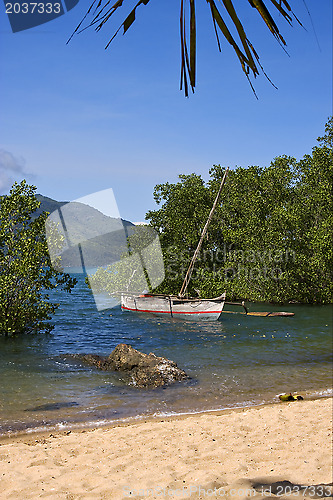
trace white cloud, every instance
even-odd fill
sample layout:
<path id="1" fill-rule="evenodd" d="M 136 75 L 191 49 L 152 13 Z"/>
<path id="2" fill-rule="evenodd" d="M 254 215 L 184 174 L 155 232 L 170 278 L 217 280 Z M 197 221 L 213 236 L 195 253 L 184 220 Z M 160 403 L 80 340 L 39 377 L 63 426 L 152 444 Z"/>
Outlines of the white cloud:
<path id="1" fill-rule="evenodd" d="M 17 158 L 11 153 L 3 149 L 0 149 L 0 192 L 6 191 L 13 183 L 16 179 L 21 178 L 26 174 L 24 170 L 24 160 L 21 158 Z"/>

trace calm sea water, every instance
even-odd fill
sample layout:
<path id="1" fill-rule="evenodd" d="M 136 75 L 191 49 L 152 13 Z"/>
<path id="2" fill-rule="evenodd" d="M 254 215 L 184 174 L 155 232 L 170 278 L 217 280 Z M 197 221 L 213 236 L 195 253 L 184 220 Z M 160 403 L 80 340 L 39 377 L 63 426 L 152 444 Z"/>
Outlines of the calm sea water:
<path id="1" fill-rule="evenodd" d="M 97 425 L 131 417 L 183 413 L 252 405 L 278 401 L 277 393 L 296 391 L 308 398 L 332 395 L 332 308 L 328 306 L 307 306 L 291 305 L 280 307 L 250 303 L 250 311 L 284 310 L 296 312 L 294 317 L 255 317 L 224 313 L 218 322 L 192 322 L 120 311 L 120 308 L 98 312 L 90 292 L 81 278 L 72 294 L 57 292 L 57 300 L 61 304 L 54 318 L 55 328 L 52 334 L 21 336 L 17 338 L 0 338 L 0 434 L 85 425 Z M 190 381 L 161 389 L 145 390 L 124 386 L 116 373 L 100 371 L 73 363 L 68 355 L 76 353 L 93 353 L 108 355 L 118 343 L 127 343 L 146 353 L 153 352 L 173 360 L 191 376 Z"/>

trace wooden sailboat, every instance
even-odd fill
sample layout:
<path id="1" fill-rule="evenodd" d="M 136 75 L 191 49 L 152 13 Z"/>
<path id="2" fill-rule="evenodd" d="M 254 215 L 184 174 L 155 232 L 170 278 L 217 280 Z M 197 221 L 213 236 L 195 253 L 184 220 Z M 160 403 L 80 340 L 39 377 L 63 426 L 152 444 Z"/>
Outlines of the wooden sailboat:
<path id="1" fill-rule="evenodd" d="M 225 172 L 216 197 L 208 218 L 193 256 L 180 291 L 178 295 L 168 295 L 148 293 L 144 293 L 140 295 L 123 292 L 121 295 L 121 308 L 125 310 L 150 313 L 161 315 L 193 320 L 217 320 L 221 314 L 225 303 L 225 294 L 215 298 L 210 299 L 192 298 L 185 297 L 186 291 L 190 281 L 193 269 L 209 225 L 219 200 L 226 178 L 229 169 L 227 168 Z"/>
<path id="2" fill-rule="evenodd" d="M 184 319 L 199 320 L 217 320 L 222 312 L 225 301 L 225 294 L 219 297 L 211 299 L 183 298 L 177 296 L 171 295 L 144 294 L 139 296 L 123 293 L 121 297 L 121 306 L 123 310 L 151 313 L 165 316 L 167 315 Z"/>

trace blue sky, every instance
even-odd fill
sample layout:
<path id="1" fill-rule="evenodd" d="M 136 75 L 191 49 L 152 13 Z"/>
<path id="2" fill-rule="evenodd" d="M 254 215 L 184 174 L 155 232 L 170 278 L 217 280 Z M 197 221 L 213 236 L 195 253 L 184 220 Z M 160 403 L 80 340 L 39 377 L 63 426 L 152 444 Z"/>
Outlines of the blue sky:
<path id="1" fill-rule="evenodd" d="M 311 151 L 318 136 L 323 134 L 325 122 L 332 111 L 332 0 L 307 0 L 306 4 L 311 14 L 312 24 L 303 0 L 289 0 L 296 13 L 308 31 L 296 25 L 292 28 L 279 16 L 275 17 L 286 40 L 289 56 L 284 52 L 245 0 L 235 0 L 235 4 L 266 71 L 279 90 L 274 89 L 263 75 L 256 79 L 255 86 L 259 99 L 255 99 L 234 53 L 227 43 L 222 40 L 222 53 L 218 52 L 207 3 L 197 0 L 198 33 L 197 74 L 196 92 L 187 99 L 179 89 L 180 59 L 179 28 L 179 1 L 154 0 L 138 9 L 136 21 L 125 35 L 119 34 L 108 50 L 104 50 L 105 44 L 124 18 L 124 13 L 110 21 L 98 35 L 91 29 L 75 36 L 67 46 L 66 41 L 90 5 L 89 0 L 80 0 L 79 4 L 63 16 L 41 26 L 13 34 L 2 3 L 0 10 L 1 93 L 0 98 L 0 192 L 5 193 L 12 182 L 24 178 L 36 186 L 39 193 L 58 200 L 72 200 L 112 187 L 122 218 L 142 222 L 147 211 L 154 208 L 153 189 L 157 183 L 177 181 L 178 174 L 196 172 L 208 180 L 208 171 L 214 163 L 229 166 L 267 165 L 277 156 L 285 154 L 300 158 Z"/>

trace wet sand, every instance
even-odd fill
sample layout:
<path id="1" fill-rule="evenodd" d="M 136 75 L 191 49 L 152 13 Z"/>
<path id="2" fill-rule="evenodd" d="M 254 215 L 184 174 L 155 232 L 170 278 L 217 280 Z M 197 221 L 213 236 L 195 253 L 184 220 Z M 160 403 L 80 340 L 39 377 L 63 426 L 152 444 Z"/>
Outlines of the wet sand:
<path id="1" fill-rule="evenodd" d="M 69 432 L 56 432 L 39 435 L 34 434 L 0 440 L 0 499 L 22 499 L 53 498 L 59 500 L 94 499 L 156 498 L 191 498 L 196 499 L 215 498 L 242 499 L 247 497 L 293 499 L 299 496 L 307 499 L 332 496 L 332 398 L 323 398 L 221 412 L 213 412 L 187 416 L 149 419 L 95 429 L 88 429 Z"/>

